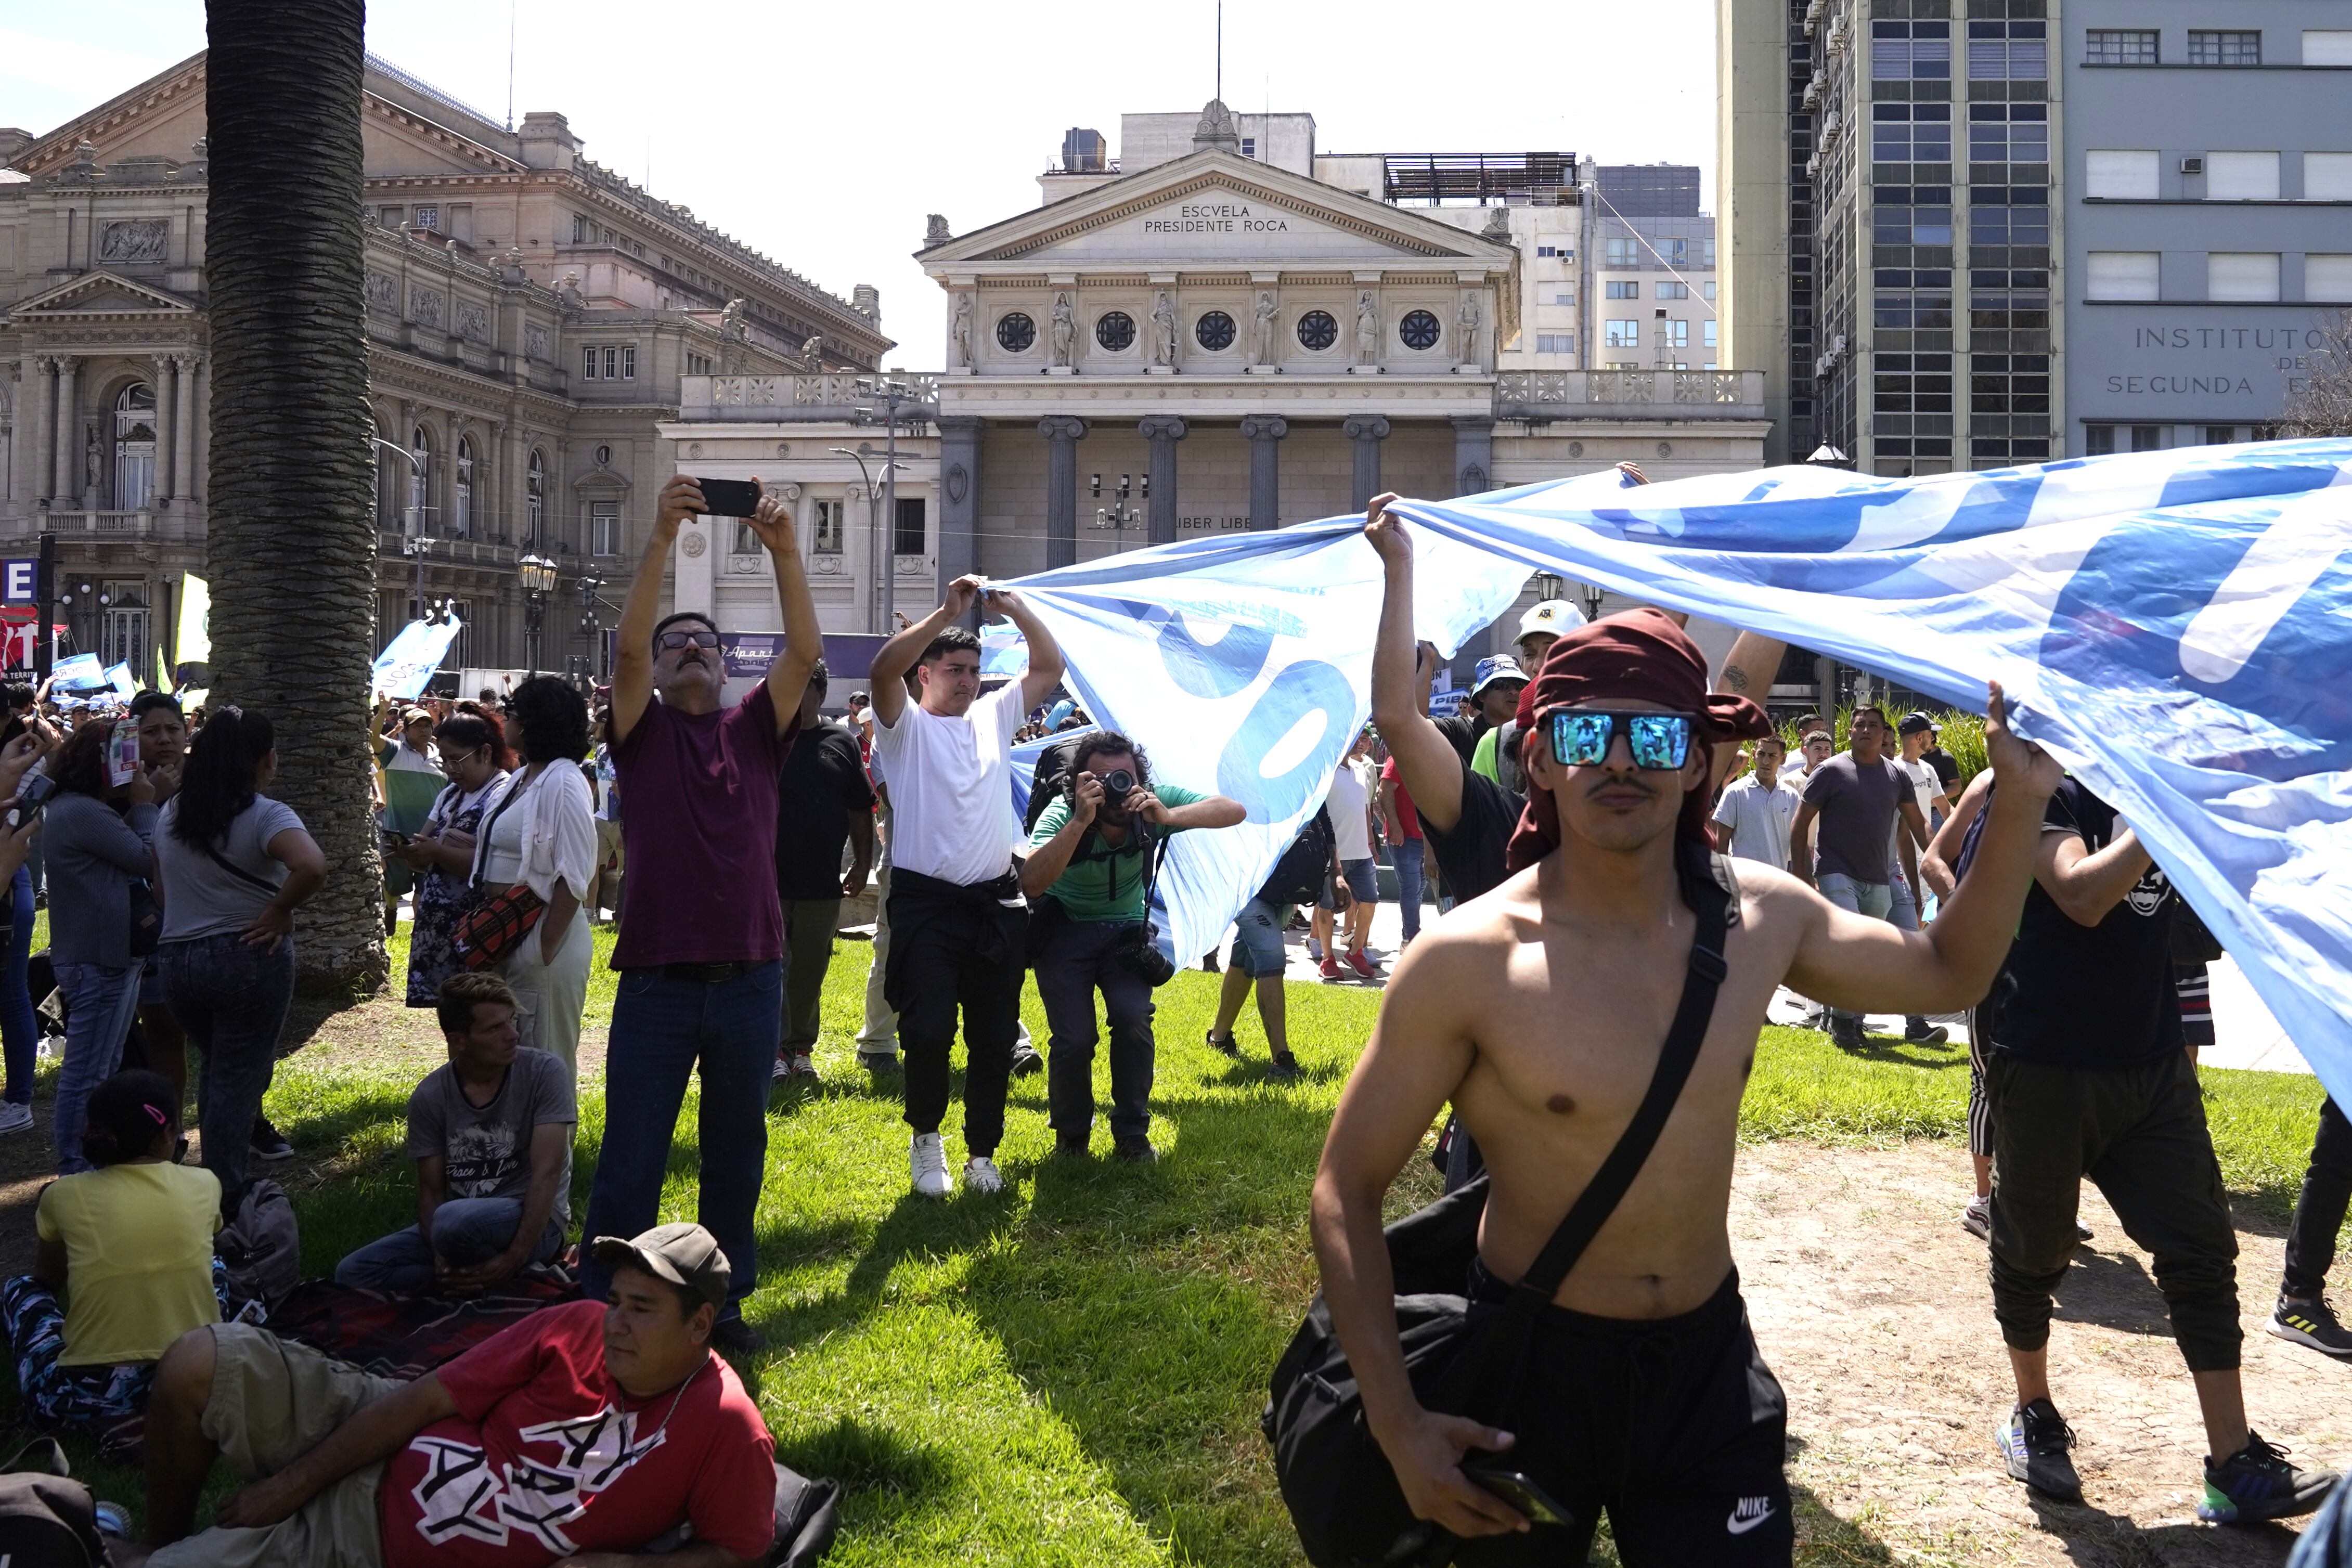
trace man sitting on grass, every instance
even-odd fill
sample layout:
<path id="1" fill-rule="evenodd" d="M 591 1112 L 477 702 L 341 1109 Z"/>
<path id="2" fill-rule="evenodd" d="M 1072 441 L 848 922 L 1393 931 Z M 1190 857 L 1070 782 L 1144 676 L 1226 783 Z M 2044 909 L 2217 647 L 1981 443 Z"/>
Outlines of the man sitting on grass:
<path id="1" fill-rule="evenodd" d="M 181 1336 L 159 1364 L 147 1422 L 147 1545 L 115 1548 L 117 1568 L 234 1563 L 240 1568 L 538 1568 L 552 1562 L 728 1568 L 761 1560 L 773 1545 L 773 1440 L 732 1369 L 708 1346 L 729 1282 L 728 1260 L 701 1226 L 681 1222 L 593 1245 L 612 1281 L 608 1302 L 575 1301 L 540 1311 L 412 1384 L 375 1377 L 248 1324 L 211 1325 Z M 223 1457 L 247 1483 L 219 1503 L 215 1529 L 191 1536 L 197 1501 L 214 1462 Z M 629 1555 L 682 1522 L 692 1527 L 688 1545 L 666 1555 Z"/>
<path id="2" fill-rule="evenodd" d="M 552 1260 L 564 1248 L 576 1111 L 572 1071 L 549 1051 L 519 1047 L 515 996 L 497 974 L 467 971 L 448 977 L 438 988 L 436 1011 L 450 1059 L 425 1078 L 408 1101 L 406 1153 L 417 1163 L 418 1225 L 382 1238 L 345 1257 L 335 1270 L 336 1282 L 399 1295 L 471 1295 L 505 1281 L 527 1265 Z"/>

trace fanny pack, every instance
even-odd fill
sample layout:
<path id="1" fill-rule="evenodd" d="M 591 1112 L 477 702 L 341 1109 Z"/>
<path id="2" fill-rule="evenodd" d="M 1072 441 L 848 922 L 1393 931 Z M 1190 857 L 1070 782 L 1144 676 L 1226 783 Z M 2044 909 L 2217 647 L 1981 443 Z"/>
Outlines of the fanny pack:
<path id="1" fill-rule="evenodd" d="M 1651 1082 L 1631 1123 L 1523 1277 L 1499 1303 L 1472 1301 L 1466 1293 L 1489 1182 L 1485 1176 L 1384 1229 L 1393 1274 L 1397 1326 L 1415 1396 L 1425 1408 L 1508 1429 L 1516 1427 L 1522 1366 L 1537 1325 L 1562 1282 L 1638 1176 L 1686 1081 L 1705 1037 L 1726 967 L 1722 952 L 1732 900 L 1718 870 L 1694 852 L 1682 869 L 1684 895 L 1698 917 L 1683 993 Z M 1389 1568 L 1407 1563 L 1430 1568 L 1451 1561 L 1455 1537 L 1413 1514 L 1364 1415 L 1360 1389 L 1319 1291 L 1276 1370 L 1261 1425 L 1272 1446 L 1280 1488 L 1308 1561 L 1320 1568 Z"/>

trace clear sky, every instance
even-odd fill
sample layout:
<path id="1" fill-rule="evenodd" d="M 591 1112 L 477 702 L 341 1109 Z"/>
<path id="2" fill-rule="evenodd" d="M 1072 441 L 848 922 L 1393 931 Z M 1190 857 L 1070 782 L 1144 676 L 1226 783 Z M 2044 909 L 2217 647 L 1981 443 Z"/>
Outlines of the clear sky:
<path id="1" fill-rule="evenodd" d="M 1215 0 L 1065 8 L 925 1 L 779 5 L 751 0 L 620 5 L 606 0 L 513 0 L 513 111 L 562 110 L 588 153 L 838 294 L 866 281 L 881 288 L 884 329 L 902 343 L 889 362 L 920 370 L 941 362 L 940 296 L 910 259 L 932 211 L 963 233 L 1038 204 L 1036 176 L 1055 160 L 1067 127 L 1096 127 L 1116 146 L 1121 112 L 1197 110 L 1216 87 Z M 1499 7 L 1364 0 L 1349 6 L 1226 0 L 1223 41 L 1223 95 L 1234 110 L 1311 112 L 1319 151 L 1356 152 L 1565 151 L 1611 162 L 1697 162 L 1713 211 L 1714 62 L 1711 0 Z M 0 122 L 41 134 L 204 47 L 202 0 L 0 0 Z M 501 121 L 509 109 L 509 5 L 498 0 L 394 0 L 370 12 L 368 48 Z"/>

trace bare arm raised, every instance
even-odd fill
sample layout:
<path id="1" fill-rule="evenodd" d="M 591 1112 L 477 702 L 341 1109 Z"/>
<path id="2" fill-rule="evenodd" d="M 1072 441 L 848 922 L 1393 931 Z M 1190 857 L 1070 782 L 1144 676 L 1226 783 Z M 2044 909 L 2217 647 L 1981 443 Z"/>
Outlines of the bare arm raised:
<path id="1" fill-rule="evenodd" d="M 982 578 L 969 574 L 950 582 L 942 603 L 922 620 L 909 624 L 891 636 L 873 655 L 869 667 L 875 717 L 884 728 L 894 727 L 908 701 L 903 680 L 940 631 L 965 616 L 982 589 Z"/>
<path id="2" fill-rule="evenodd" d="M 633 729 L 652 699 L 654 683 L 652 637 L 659 614 L 662 573 L 668 552 L 685 518 L 707 511 L 698 482 L 688 476 L 673 476 L 659 494 L 656 521 L 625 598 L 616 631 L 610 714 L 612 737 L 617 744 Z"/>
<path id="3" fill-rule="evenodd" d="M 763 494 L 749 524 L 771 554 L 785 630 L 785 646 L 772 664 L 765 679 L 779 733 L 796 720 L 809 673 L 823 653 L 822 630 L 808 583 L 793 519 L 781 502 Z"/>
<path id="4" fill-rule="evenodd" d="M 1464 771 L 1459 755 L 1425 711 L 1433 664 L 1423 665 L 1413 637 L 1413 565 L 1412 542 L 1402 520 L 1384 512 L 1386 505 L 1399 497 L 1385 492 L 1370 501 L 1364 537 L 1383 562 L 1385 585 L 1372 661 L 1371 702 L 1373 719 L 1396 762 L 1400 779 L 1423 821 L 1444 834 L 1461 820 Z"/>
<path id="5" fill-rule="evenodd" d="M 2000 686 L 1990 684 L 1985 742 L 1999 783 L 1969 873 L 1927 934 L 1903 933 L 1885 922 L 1846 913 L 1813 894 L 1799 901 L 1805 922 L 1786 983 L 1806 995 L 1845 1010 L 1921 1013 L 1958 1010 L 1982 999 L 2007 953 L 2036 862 L 2046 803 L 2064 775 L 2057 761 L 2008 730 Z"/>
<path id="6" fill-rule="evenodd" d="M 1024 709 L 1036 706 L 1060 684 L 1066 664 L 1054 635 L 1020 596 L 1010 590 L 988 590 L 982 600 L 984 612 L 1004 613 L 1023 634 L 1027 650 L 1027 666 L 1023 677 Z"/>

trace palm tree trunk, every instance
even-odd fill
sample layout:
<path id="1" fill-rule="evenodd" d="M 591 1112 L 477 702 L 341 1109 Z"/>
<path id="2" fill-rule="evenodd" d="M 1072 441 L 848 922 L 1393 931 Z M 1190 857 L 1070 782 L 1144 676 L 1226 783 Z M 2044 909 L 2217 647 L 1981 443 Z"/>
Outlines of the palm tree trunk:
<path id="1" fill-rule="evenodd" d="M 206 552 L 211 580 L 212 699 L 268 712 L 277 726 L 280 769 L 272 793 L 294 807 L 326 854 L 331 879 L 301 912 L 296 939 L 305 988 L 373 988 L 385 977 L 381 867 L 363 744 L 375 630 L 373 424 L 367 402 L 362 285 L 362 0 L 208 0 L 207 120 L 209 171 L 207 261 L 211 339 L 210 498 Z"/>

